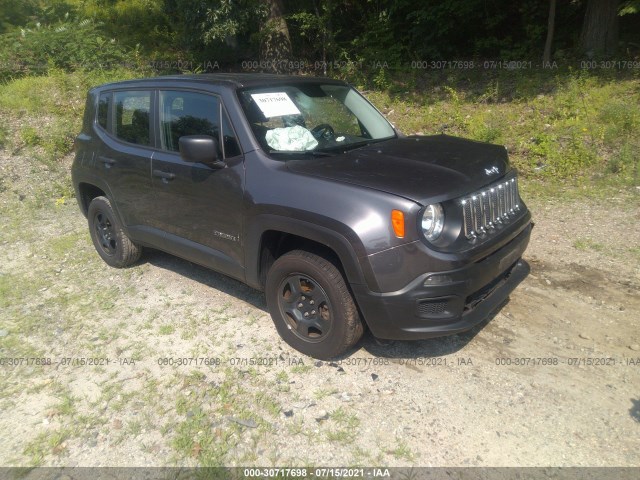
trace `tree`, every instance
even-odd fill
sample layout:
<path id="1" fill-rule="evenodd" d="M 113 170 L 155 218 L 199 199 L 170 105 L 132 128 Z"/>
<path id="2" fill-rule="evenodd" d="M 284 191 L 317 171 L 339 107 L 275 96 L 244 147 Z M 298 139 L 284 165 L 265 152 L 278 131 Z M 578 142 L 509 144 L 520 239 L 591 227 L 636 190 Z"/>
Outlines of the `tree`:
<path id="1" fill-rule="evenodd" d="M 260 46 L 261 59 L 267 67 L 266 69 L 276 72 L 280 72 L 286 69 L 286 61 L 291 60 L 291 53 L 292 49 L 288 26 L 284 16 L 283 0 L 266 0 L 268 11 L 267 19 L 263 24 L 260 31 L 261 37 L 261 48 Z"/>
<path id="2" fill-rule="evenodd" d="M 620 14 L 622 16 L 630 14 L 639 13 L 640 11 L 640 0 L 628 0 L 621 5 Z"/>
<path id="3" fill-rule="evenodd" d="M 550 0 L 549 14 L 548 19 L 547 35 L 544 49 L 543 58 L 543 63 L 548 64 L 551 58 L 551 49 L 553 41 L 555 24 L 556 0 Z"/>
<path id="4" fill-rule="evenodd" d="M 613 55 L 616 51 L 618 42 L 618 10 L 619 0 L 587 0 L 587 7 L 580 37 L 580 51 L 589 56 Z"/>

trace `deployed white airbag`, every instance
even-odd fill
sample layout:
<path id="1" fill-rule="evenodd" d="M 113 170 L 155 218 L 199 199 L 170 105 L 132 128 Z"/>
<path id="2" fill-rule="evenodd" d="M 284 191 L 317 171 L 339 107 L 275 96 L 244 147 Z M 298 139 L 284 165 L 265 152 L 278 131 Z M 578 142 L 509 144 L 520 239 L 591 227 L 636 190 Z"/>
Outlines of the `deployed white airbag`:
<path id="1" fill-rule="evenodd" d="M 268 131 L 265 136 L 266 142 L 272 149 L 282 151 L 302 151 L 314 149 L 318 145 L 317 141 L 309 130 L 301 126 L 296 125 L 292 127 L 276 128 Z"/>

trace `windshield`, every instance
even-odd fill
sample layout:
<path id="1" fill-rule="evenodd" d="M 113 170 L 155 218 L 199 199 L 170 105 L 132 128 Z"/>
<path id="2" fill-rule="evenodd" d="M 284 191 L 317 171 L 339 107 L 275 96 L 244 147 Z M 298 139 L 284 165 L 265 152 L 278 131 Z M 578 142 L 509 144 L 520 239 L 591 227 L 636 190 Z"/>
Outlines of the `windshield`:
<path id="1" fill-rule="evenodd" d="M 300 152 L 327 152 L 352 148 L 378 140 L 393 138 L 395 133 L 392 127 L 382 115 L 353 88 L 343 85 L 315 83 L 302 83 L 242 90 L 238 94 L 245 114 L 258 140 L 266 151 L 273 153 Z"/>

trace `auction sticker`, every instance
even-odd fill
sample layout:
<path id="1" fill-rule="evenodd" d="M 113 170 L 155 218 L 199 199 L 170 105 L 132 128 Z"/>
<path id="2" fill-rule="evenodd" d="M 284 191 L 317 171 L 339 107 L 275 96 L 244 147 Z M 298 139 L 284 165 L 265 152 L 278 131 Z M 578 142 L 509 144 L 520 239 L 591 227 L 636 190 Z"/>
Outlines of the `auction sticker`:
<path id="1" fill-rule="evenodd" d="M 274 92 L 272 93 L 251 94 L 252 97 L 264 115 L 268 118 L 287 115 L 296 115 L 301 113 L 286 92 Z"/>

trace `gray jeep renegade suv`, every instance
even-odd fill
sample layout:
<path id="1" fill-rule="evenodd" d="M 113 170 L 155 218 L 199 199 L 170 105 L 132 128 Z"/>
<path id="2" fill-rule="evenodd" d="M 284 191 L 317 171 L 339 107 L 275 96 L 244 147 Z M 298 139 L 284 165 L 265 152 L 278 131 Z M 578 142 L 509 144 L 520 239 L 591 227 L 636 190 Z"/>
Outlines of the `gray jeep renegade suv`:
<path id="1" fill-rule="evenodd" d="M 298 350 L 315 358 L 332 358 L 345 352 L 358 342 L 366 325 L 376 337 L 388 339 L 421 339 L 465 331 L 488 317 L 504 300 L 529 271 L 521 257 L 529 241 L 533 222 L 519 195 L 516 173 L 511 167 L 504 147 L 447 136 L 403 136 L 357 91 L 344 82 L 322 78 L 229 74 L 161 77 L 108 84 L 92 89 L 88 95 L 82 131 L 77 137 L 72 176 L 81 211 L 87 216 L 91 237 L 99 255 L 112 267 L 125 267 L 137 261 L 144 246 L 156 248 L 210 268 L 264 291 L 268 308 L 281 338 Z"/>

